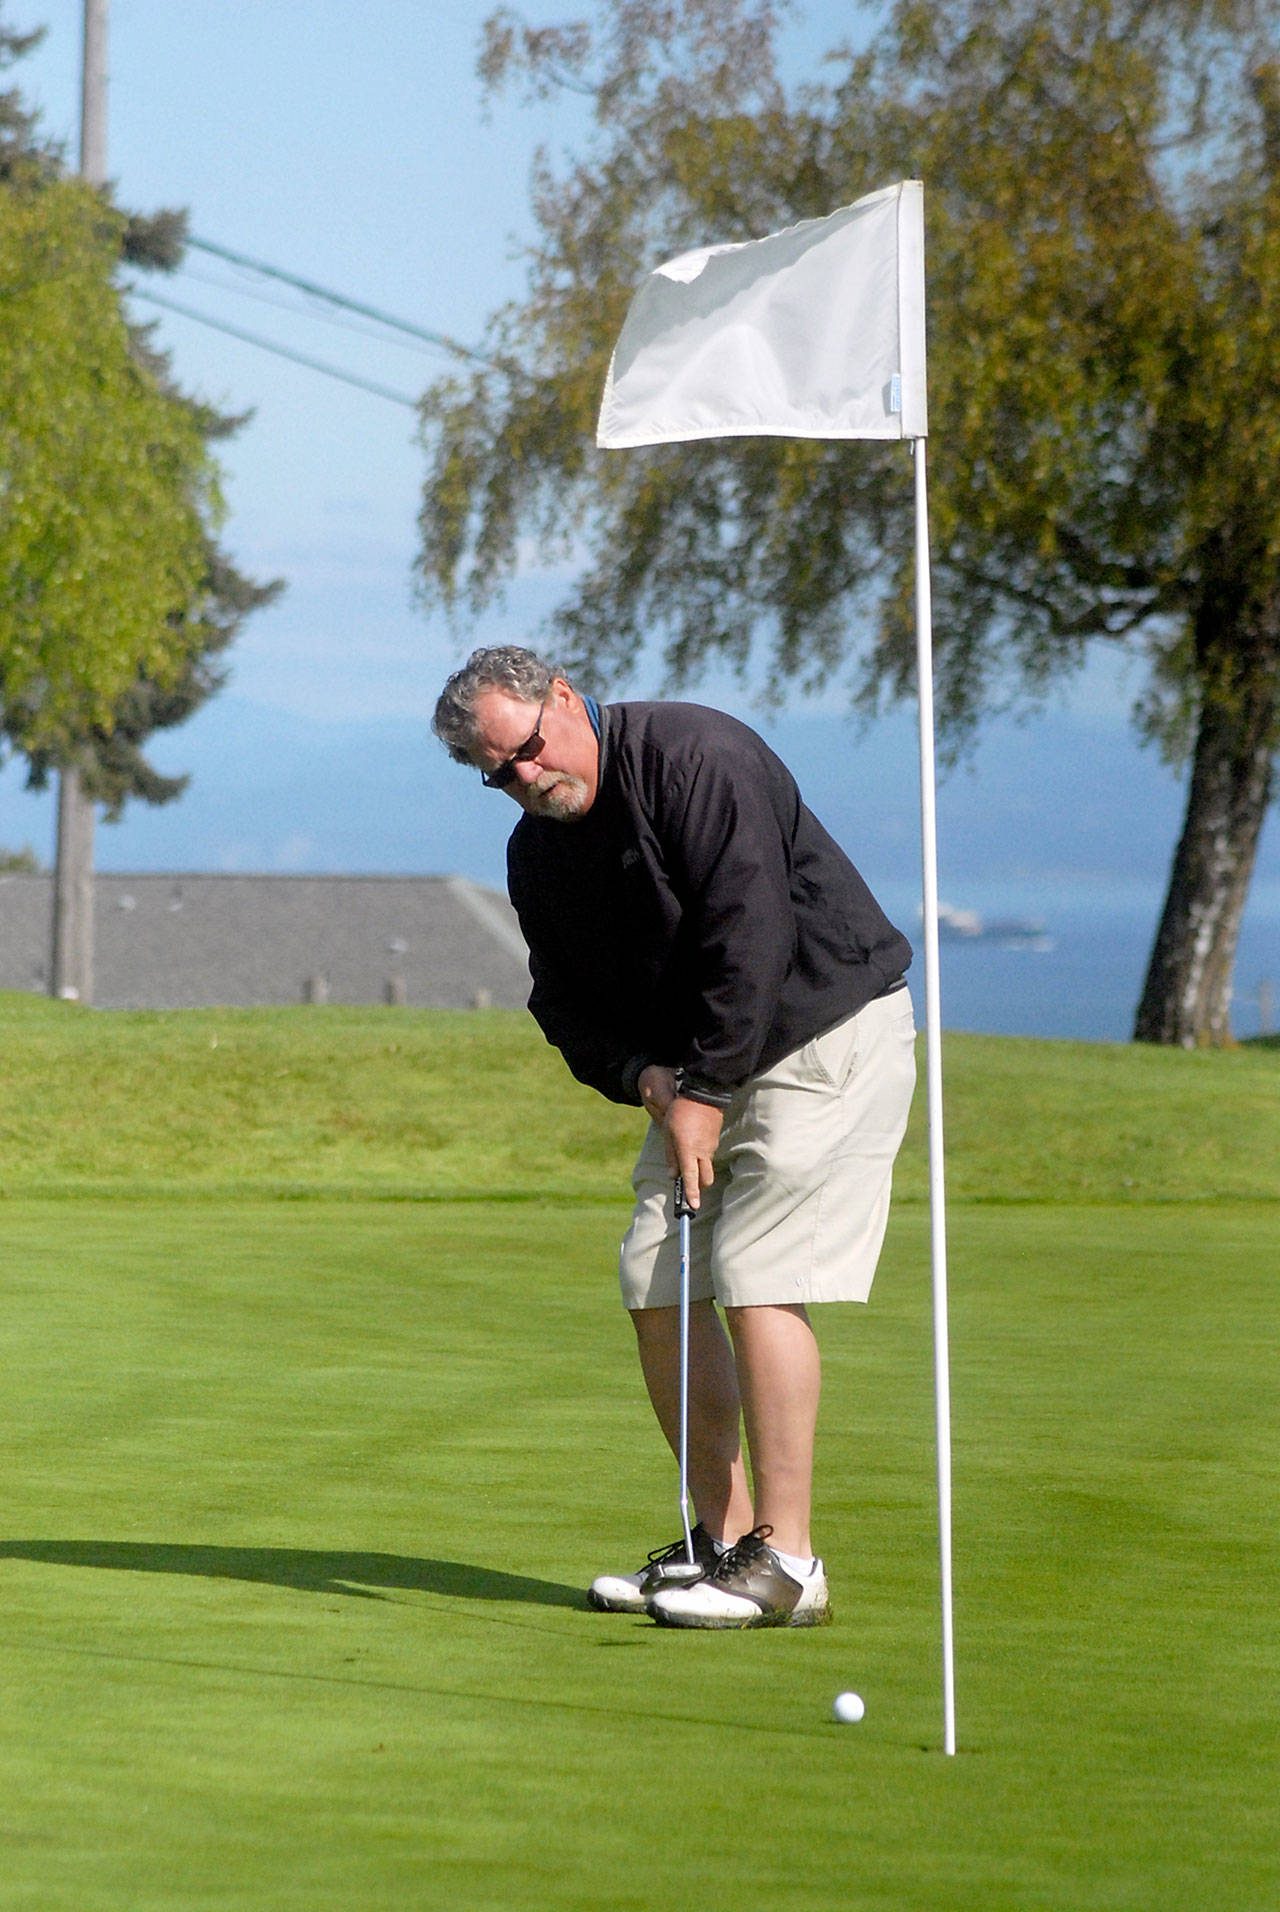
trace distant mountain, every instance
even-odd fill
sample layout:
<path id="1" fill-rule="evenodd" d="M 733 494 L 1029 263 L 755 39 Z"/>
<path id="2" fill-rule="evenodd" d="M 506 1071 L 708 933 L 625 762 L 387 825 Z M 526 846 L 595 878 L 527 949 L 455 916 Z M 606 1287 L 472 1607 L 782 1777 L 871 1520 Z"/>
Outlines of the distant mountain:
<path id="1" fill-rule="evenodd" d="M 155 811 L 132 805 L 120 826 L 99 829 L 98 860 L 103 869 L 457 873 L 502 886 L 505 842 L 516 813 L 510 802 L 449 761 L 419 716 L 320 722 L 225 694 L 208 705 L 186 728 L 153 740 L 159 768 L 193 773 L 190 789 L 176 804 Z M 942 892 L 987 915 L 1043 915 L 1055 889 L 1122 891 L 1153 906 L 1161 894 L 1180 820 L 1182 796 L 1178 782 L 1151 753 L 1138 750 L 1121 717 L 1066 710 L 1021 726 L 1005 720 L 988 726 L 973 760 L 942 778 L 938 795 Z M 913 718 L 900 712 L 864 732 L 832 712 L 787 712 L 767 722 L 738 704 L 795 771 L 807 801 L 880 891 L 902 912 L 918 894 L 919 838 L 918 762 Z M 51 808 L 24 795 L 17 765 L 0 778 L 0 845 L 48 851 Z M 1280 856 L 1272 829 L 1264 840 L 1258 882 L 1280 877 Z"/>

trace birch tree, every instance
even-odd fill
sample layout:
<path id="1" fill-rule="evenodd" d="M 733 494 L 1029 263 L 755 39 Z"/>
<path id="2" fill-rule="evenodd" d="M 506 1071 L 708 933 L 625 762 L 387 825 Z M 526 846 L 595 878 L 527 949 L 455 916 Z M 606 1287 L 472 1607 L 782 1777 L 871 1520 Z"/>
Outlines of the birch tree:
<path id="1" fill-rule="evenodd" d="M 777 72 L 777 8 L 754 0 L 608 0 L 587 20 L 538 29 L 504 9 L 487 23 L 481 66 L 490 87 L 588 91 L 595 131 L 575 159 L 537 164 L 527 294 L 492 318 L 486 369 L 438 381 L 424 401 L 425 482 L 419 576 L 423 597 L 462 616 L 481 610 L 518 566 L 525 541 L 581 559 L 578 581 L 553 619 L 552 638 L 570 663 L 607 684 L 657 641 L 676 684 L 726 660 L 766 690 L 841 681 L 864 712 L 915 692 L 910 603 L 911 491 L 901 448 L 742 439 L 607 455 L 591 442 L 604 371 L 633 287 L 659 259 L 694 245 L 756 237 L 909 175 L 926 181 L 930 361 L 931 491 L 939 714 L 957 750 L 989 711 L 1035 702 L 1095 648 L 1122 648 L 1146 667 L 1135 718 L 1142 738 L 1187 770 L 1186 814 L 1135 1026 L 1137 1039 L 1185 1045 L 1228 1041 L 1232 963 L 1280 737 L 1280 75 L 1276 8 L 1243 0 L 911 0 L 887 9 L 868 49 L 836 52 L 808 86 L 787 90 Z"/>

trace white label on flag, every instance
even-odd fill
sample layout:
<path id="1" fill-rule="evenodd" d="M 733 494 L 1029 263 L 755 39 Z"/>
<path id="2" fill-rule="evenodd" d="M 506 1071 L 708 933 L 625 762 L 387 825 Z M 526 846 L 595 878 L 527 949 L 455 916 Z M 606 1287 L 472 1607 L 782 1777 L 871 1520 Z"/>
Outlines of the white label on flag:
<path id="1" fill-rule="evenodd" d="M 927 430 L 925 379 L 923 195 L 920 181 L 904 181 L 835 212 L 757 241 L 694 250 L 655 268 L 634 296 L 608 370 L 596 442 L 610 448 L 745 435 L 889 439 L 925 437 Z"/>

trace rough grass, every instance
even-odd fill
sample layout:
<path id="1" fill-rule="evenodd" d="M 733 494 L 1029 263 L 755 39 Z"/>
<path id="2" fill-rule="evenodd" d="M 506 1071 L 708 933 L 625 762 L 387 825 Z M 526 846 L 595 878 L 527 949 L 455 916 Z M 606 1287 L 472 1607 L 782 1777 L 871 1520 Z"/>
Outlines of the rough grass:
<path id="1" fill-rule="evenodd" d="M 609 1200 L 625 1189 L 643 1120 L 638 1111 L 613 1107 L 571 1080 L 524 1013 L 325 1008 L 103 1013 L 11 994 L 0 998 L 0 1194 L 346 1195 L 423 1199 L 564 1197 Z M 1280 1149 L 1280 1051 L 1253 1045 L 1224 1053 L 952 1035 L 944 1041 L 948 1185 L 953 1200 L 1109 1202 L 1276 1198 Z M 927 1200 L 924 1095 L 920 1092 L 897 1180 L 900 1202 Z"/>

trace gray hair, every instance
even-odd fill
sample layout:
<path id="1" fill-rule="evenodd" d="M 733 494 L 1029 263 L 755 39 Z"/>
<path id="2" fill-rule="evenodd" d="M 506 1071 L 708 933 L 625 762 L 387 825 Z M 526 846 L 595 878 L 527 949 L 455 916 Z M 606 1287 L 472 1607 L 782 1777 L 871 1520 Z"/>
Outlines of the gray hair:
<path id="1" fill-rule="evenodd" d="M 476 649 L 464 665 L 449 677 L 435 707 L 431 728 L 456 762 L 469 763 L 476 740 L 474 704 L 481 691 L 499 689 L 524 702 L 538 704 L 548 697 L 553 681 L 564 673 L 526 648 L 510 645 Z"/>

